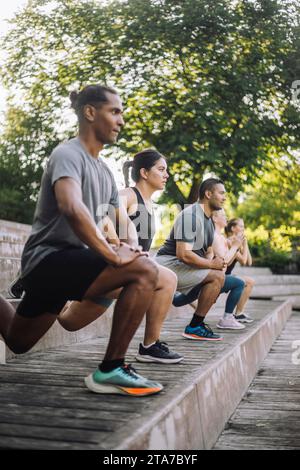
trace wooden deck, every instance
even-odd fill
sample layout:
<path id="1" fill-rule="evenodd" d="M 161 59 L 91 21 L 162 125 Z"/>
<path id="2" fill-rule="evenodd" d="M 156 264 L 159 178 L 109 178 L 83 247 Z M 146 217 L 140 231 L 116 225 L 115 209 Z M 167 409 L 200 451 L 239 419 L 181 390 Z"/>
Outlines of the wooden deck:
<path id="1" fill-rule="evenodd" d="M 243 450 L 249 449 L 282 450 L 300 450 L 300 312 L 294 312 L 281 335 L 274 344 L 266 359 L 262 364 L 254 381 L 217 442 L 215 449 L 222 450 L 228 449 Z"/>
<path id="2" fill-rule="evenodd" d="M 84 387 L 83 378 L 96 368 L 104 353 L 108 338 L 100 338 L 43 352 L 37 352 L 13 359 L 5 365 L 0 366 L 0 449 L 117 449 L 124 440 L 143 427 L 159 409 L 167 407 L 171 399 L 185 387 L 189 387 L 193 380 L 209 362 L 220 358 L 236 345 L 271 312 L 281 303 L 270 301 L 250 301 L 248 310 L 256 320 L 243 331 L 222 331 L 224 341 L 217 343 L 192 342 L 183 338 L 181 334 L 186 324 L 190 321 L 192 308 L 182 316 L 171 318 L 166 322 L 161 339 L 166 340 L 171 348 L 184 355 L 185 359 L 182 363 L 175 365 L 143 364 L 134 362 L 134 355 L 143 332 L 142 327 L 132 342 L 127 359 L 141 373 L 155 380 L 161 381 L 165 387 L 164 391 L 157 396 L 137 398 L 113 395 L 98 395 L 90 392 Z M 274 441 L 281 415 L 287 413 L 291 418 L 288 423 L 289 431 L 299 429 L 294 413 L 299 417 L 300 409 L 299 396 L 295 391 L 296 385 L 288 385 L 290 374 L 294 374 L 295 384 L 299 384 L 299 366 L 292 366 L 290 361 L 291 353 L 290 340 L 300 338 L 300 329 L 299 320 L 295 317 L 293 326 L 288 328 L 263 367 L 254 385 L 258 386 L 258 390 L 251 393 L 244 404 L 246 414 L 236 424 L 238 430 L 252 413 L 259 411 L 257 421 L 252 420 L 239 438 L 236 432 L 236 443 L 253 444 L 252 433 L 258 422 L 262 424 L 258 429 L 271 445 Z M 270 431 L 268 418 L 262 418 L 262 407 L 267 407 L 270 415 L 277 416 L 279 420 L 273 419 L 277 427 Z M 214 328 L 216 323 L 222 312 L 221 307 L 217 307 L 208 317 L 208 323 Z M 175 432 L 193 433 L 192 428 L 180 422 Z M 293 439 L 289 441 L 300 446 L 299 433 L 297 438 L 294 433 Z M 259 397 L 264 405 L 260 407 L 254 400 Z M 233 431 L 227 430 L 221 441 Z M 277 372 L 282 375 L 278 379 L 274 376 Z M 190 407 L 193 408 L 193 401 L 188 401 Z M 281 389 L 282 384 L 286 386 L 286 391 Z M 199 440 L 199 449 L 203 444 Z M 268 385 L 268 392 L 264 389 Z"/>

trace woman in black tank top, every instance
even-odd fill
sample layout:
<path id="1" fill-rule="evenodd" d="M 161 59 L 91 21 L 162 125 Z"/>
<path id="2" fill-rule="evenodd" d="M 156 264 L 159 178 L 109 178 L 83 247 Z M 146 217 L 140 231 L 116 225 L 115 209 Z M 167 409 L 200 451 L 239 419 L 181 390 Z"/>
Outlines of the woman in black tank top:
<path id="1" fill-rule="evenodd" d="M 149 251 L 155 232 L 155 220 L 152 201 L 152 196 L 154 192 L 164 189 L 169 176 L 167 172 L 167 164 L 165 159 L 158 151 L 151 149 L 147 149 L 137 154 L 133 160 L 125 163 L 123 169 L 126 185 L 129 186 L 129 180 L 128 169 L 132 167 L 131 176 L 136 185 L 121 191 L 120 196 L 124 199 L 129 217 L 135 225 L 138 236 L 138 240 L 144 251 Z"/>
<path id="2" fill-rule="evenodd" d="M 133 214 L 129 214 L 129 218 L 135 225 L 138 236 L 139 245 L 143 247 L 143 251 L 149 251 L 152 243 L 155 232 L 155 219 L 154 215 L 153 208 L 151 208 L 151 214 L 147 208 L 143 198 L 137 187 L 130 188 L 135 192 L 137 200 L 138 209 Z M 145 239 L 144 234 L 146 237 Z"/>
<path id="3" fill-rule="evenodd" d="M 137 235 L 136 243 L 140 244 L 144 251 L 149 251 L 155 232 L 155 224 L 153 206 L 151 197 L 155 191 L 164 189 L 168 178 L 166 158 L 154 149 L 147 149 L 136 154 L 133 160 L 125 163 L 123 170 L 125 178 L 126 186 L 129 186 L 129 168 L 132 167 L 131 174 L 132 179 L 135 183 L 134 187 L 129 187 L 119 192 L 120 198 L 120 205 L 124 207 L 135 227 Z M 146 313 L 146 323 L 144 339 L 144 343 L 139 345 L 139 352 L 135 359 L 144 362 L 176 363 L 184 359 L 180 355 L 172 351 L 170 351 L 166 343 L 160 341 L 160 334 L 162 326 L 172 302 L 177 283 L 177 279 L 173 272 L 166 268 L 157 264 L 158 274 L 158 284 L 153 296 L 153 300 L 149 308 Z M 130 241 L 132 244 L 132 237 Z"/>

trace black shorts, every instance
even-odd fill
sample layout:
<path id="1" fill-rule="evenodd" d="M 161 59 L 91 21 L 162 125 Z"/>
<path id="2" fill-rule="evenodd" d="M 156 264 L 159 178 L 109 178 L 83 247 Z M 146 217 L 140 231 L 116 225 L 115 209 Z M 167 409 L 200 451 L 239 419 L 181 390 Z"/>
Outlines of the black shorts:
<path id="1" fill-rule="evenodd" d="M 57 251 L 48 255 L 26 276 L 22 280 L 24 287 L 25 294 L 20 303 L 17 309 L 17 313 L 22 316 L 30 318 L 35 317 L 47 312 L 50 313 L 58 314 L 68 300 L 76 300 L 80 301 L 89 287 L 97 277 L 108 265 L 106 261 L 98 254 L 87 248 L 74 248 Z"/>

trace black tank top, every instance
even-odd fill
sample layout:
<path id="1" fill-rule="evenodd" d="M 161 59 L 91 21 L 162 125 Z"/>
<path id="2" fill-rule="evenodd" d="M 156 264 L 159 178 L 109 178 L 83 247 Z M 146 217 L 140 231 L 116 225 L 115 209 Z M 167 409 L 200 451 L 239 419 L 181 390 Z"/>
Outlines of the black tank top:
<path id="1" fill-rule="evenodd" d="M 228 275 L 230 275 L 232 272 L 237 262 L 237 260 L 234 260 L 231 264 L 227 266 L 227 269 L 225 274 Z"/>
<path id="2" fill-rule="evenodd" d="M 137 197 L 138 209 L 135 214 L 128 215 L 130 219 L 134 224 L 137 230 L 139 246 L 140 244 L 144 251 L 149 251 L 151 246 L 152 241 L 155 233 L 155 219 L 154 214 L 150 214 L 140 193 L 137 188 L 133 187 L 131 189 L 134 191 Z"/>

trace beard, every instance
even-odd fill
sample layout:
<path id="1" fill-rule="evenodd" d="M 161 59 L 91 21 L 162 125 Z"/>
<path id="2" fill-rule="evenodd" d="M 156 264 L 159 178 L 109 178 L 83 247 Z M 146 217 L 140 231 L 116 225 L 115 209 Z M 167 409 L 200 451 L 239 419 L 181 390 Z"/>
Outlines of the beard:
<path id="1" fill-rule="evenodd" d="M 220 205 L 222 204 L 215 201 L 210 201 L 210 206 L 211 210 L 216 211 L 218 211 L 224 208 L 222 207 L 224 206 Z"/>
<path id="2" fill-rule="evenodd" d="M 103 145 L 108 144 L 113 144 L 117 141 L 117 137 L 115 134 L 111 134 L 107 133 L 107 134 L 96 129 L 95 131 L 95 135 L 98 141 L 102 143 Z"/>

